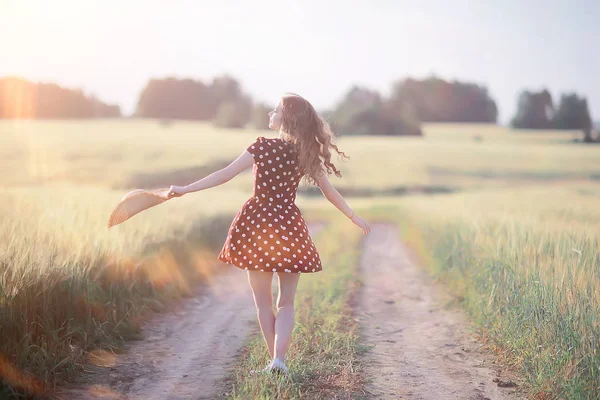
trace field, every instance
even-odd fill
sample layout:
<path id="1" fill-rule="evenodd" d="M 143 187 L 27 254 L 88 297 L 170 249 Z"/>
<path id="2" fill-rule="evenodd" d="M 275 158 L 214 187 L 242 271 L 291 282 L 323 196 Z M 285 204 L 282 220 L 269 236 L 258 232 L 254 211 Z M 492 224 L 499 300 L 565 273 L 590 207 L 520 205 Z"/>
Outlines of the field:
<path id="1" fill-rule="evenodd" d="M 137 336 L 139 325 L 152 311 L 163 309 L 171 300 L 190 294 L 193 284 L 211 279 L 212 264 L 231 219 L 252 190 L 251 173 L 244 173 L 222 186 L 169 202 L 108 231 L 105 225 L 112 207 L 128 189 L 194 181 L 236 158 L 257 135 L 273 135 L 264 131 L 216 130 L 209 125 L 179 122 L 167 125 L 152 121 L 125 120 L 92 122 L 38 121 L 0 122 L 0 337 L 0 369 L 8 386 L 38 388 L 75 375 L 93 349 L 118 349 L 124 340 Z M 349 163 L 337 163 L 345 177 L 331 179 L 359 215 L 392 221 L 403 229 L 403 239 L 415 249 L 423 266 L 447 285 L 466 308 L 484 341 L 523 377 L 530 397 L 596 398 L 600 396 L 600 192 L 600 148 L 572 142 L 577 132 L 528 132 L 483 125 L 426 125 L 424 138 L 342 137 L 337 143 L 350 157 Z M 299 326 L 306 327 L 317 317 L 335 330 L 346 298 L 335 295 L 315 302 L 316 316 L 299 309 Z M 333 232 L 348 221 L 329 215 L 334 208 L 317 191 L 305 189 L 296 201 L 307 217 L 330 218 Z M 353 286 L 352 269 L 342 269 L 336 283 L 320 282 L 318 288 L 306 287 L 307 293 L 340 293 L 339 284 Z M 242 394 L 266 395 L 260 389 L 237 382 Z M 327 250 L 338 248 L 332 236 L 323 242 Z M 256 363 L 251 343 L 244 362 Z M 277 393 L 292 393 L 296 389 L 277 387 Z"/>

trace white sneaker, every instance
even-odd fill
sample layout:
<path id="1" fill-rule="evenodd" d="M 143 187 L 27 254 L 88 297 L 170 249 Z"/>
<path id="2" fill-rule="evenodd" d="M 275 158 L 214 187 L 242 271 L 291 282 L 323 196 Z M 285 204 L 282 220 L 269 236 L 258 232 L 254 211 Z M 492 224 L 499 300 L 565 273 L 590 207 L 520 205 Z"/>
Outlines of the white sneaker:
<path id="1" fill-rule="evenodd" d="M 272 360 L 270 360 L 264 368 L 260 370 L 252 370 L 251 369 L 250 374 L 253 375 L 264 373 L 267 373 L 271 371 Z"/>
<path id="2" fill-rule="evenodd" d="M 283 361 L 278 358 L 274 358 L 268 368 L 275 372 L 279 372 L 284 374 L 288 374 L 288 369 L 284 361 Z"/>

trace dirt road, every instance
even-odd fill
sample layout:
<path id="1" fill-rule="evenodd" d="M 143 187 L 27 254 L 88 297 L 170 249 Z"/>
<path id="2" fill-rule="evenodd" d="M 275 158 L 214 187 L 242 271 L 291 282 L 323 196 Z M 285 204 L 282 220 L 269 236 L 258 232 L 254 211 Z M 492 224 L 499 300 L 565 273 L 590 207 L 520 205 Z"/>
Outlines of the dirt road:
<path id="1" fill-rule="evenodd" d="M 229 388 L 223 386 L 223 379 L 227 376 L 251 330 L 258 327 L 252 295 L 248 282 L 246 272 L 220 262 L 215 268 L 224 268 L 225 272 L 214 277 L 211 283 L 198 288 L 198 295 L 192 299 L 186 300 L 177 312 L 157 316 L 143 328 L 144 341 L 130 343 L 125 353 L 110 360 L 113 366 L 93 368 L 93 373 L 88 377 L 89 383 L 58 393 L 61 399 L 141 399 L 145 400 L 206 399 L 222 398 Z M 315 235 L 323 228 L 324 223 L 309 223 L 310 234 Z M 274 278 L 273 285 L 278 281 Z"/>
<path id="2" fill-rule="evenodd" d="M 499 388 L 494 379 L 506 381 L 479 350 L 479 344 L 468 331 L 468 322 L 458 307 L 445 307 L 450 298 L 444 294 L 444 289 L 430 280 L 425 273 L 410 260 L 395 228 L 386 224 L 374 224 L 370 235 L 364 238 L 360 267 L 364 283 L 359 295 L 356 316 L 360 320 L 364 342 L 375 347 L 365 356 L 366 372 L 371 381 L 367 387 L 368 398 L 401 399 L 445 399 L 476 400 L 517 399 L 514 389 Z M 88 384 L 63 393 L 61 397 L 67 399 L 220 399 L 228 389 L 223 383 L 250 331 L 257 326 L 251 293 L 244 271 L 222 264 L 227 271 L 210 284 L 199 288 L 199 296 L 189 300 L 175 313 L 159 315 L 142 329 L 146 340 L 131 343 L 126 352 L 115 359 L 111 366 L 98 368 Z M 323 228 L 323 224 L 310 224 L 311 235 Z"/>
<path id="3" fill-rule="evenodd" d="M 116 358 L 112 367 L 96 369 L 91 379 L 94 383 L 60 394 L 63 399 L 213 399 L 222 396 L 223 389 L 219 383 L 227 374 L 254 323 L 255 313 L 251 294 L 244 271 L 222 264 L 228 271 L 214 280 L 211 285 L 202 286 L 198 296 L 185 302 L 177 312 L 158 316 L 143 328 L 145 340 L 131 343 L 126 352 Z"/>
<path id="4" fill-rule="evenodd" d="M 362 327 L 362 333 L 366 342 L 375 346 L 366 354 L 367 373 L 372 382 L 367 386 L 368 398 L 397 399 L 445 399 L 476 400 L 517 399 L 513 389 L 500 388 L 494 379 L 502 379 L 478 349 L 480 345 L 468 331 L 468 323 L 458 307 L 447 307 L 450 298 L 444 294 L 444 289 L 429 279 L 425 273 L 409 259 L 407 250 L 401 242 L 397 231 L 393 226 L 385 224 L 375 224 L 363 243 L 360 266 L 364 284 L 359 295 L 359 305 L 356 311 Z"/>

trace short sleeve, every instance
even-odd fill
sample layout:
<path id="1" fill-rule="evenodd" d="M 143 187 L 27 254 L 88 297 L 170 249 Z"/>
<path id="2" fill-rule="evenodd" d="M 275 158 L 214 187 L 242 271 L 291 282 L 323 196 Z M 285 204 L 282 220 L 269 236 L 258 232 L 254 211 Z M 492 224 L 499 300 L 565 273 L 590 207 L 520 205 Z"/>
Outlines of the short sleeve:
<path id="1" fill-rule="evenodd" d="M 246 150 L 256 158 L 257 155 L 263 153 L 265 149 L 264 148 L 266 139 L 264 137 L 260 136 L 249 146 L 248 146 Z"/>

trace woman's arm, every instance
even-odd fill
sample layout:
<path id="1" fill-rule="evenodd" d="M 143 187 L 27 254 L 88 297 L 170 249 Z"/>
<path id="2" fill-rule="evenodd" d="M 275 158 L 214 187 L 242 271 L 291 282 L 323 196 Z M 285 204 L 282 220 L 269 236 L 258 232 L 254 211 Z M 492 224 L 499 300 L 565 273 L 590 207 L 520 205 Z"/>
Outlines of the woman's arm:
<path id="1" fill-rule="evenodd" d="M 332 185 L 326 173 L 320 175 L 317 181 L 320 189 L 326 198 L 347 217 L 351 219 L 353 223 L 363 229 L 363 233 L 366 234 L 372 231 L 366 221 L 356 215 L 352 209 L 338 191 Z"/>
<path id="2" fill-rule="evenodd" d="M 341 195 L 332 185 L 328 178 L 328 174 L 322 173 L 317 182 L 320 189 L 325 197 L 326 198 L 347 217 L 351 218 L 353 213 L 352 209 Z"/>
<path id="3" fill-rule="evenodd" d="M 226 167 L 211 174 L 193 183 L 183 186 L 171 186 L 170 191 L 172 197 L 179 197 L 185 194 L 203 190 L 224 184 L 248 168 L 252 167 L 254 160 L 253 156 L 249 152 L 245 151 L 240 156 Z"/>

